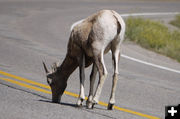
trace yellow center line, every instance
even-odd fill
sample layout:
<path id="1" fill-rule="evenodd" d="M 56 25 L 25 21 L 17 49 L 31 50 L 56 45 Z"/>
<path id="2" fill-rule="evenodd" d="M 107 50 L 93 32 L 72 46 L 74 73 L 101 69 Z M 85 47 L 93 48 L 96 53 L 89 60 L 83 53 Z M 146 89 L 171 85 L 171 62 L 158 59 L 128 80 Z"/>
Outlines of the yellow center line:
<path id="1" fill-rule="evenodd" d="M 0 74 L 2 74 L 2 75 L 10 77 L 18 80 L 23 81 L 27 83 L 35 85 L 41 87 L 48 89 L 49 89 L 51 88 L 47 85 L 43 84 L 33 81 L 17 76 L 16 76 L 12 74 L 10 74 L 0 70 Z M 44 92 L 42 93 L 52 94 L 51 92 L 37 87 L 22 83 L 11 79 L 3 78 L 0 77 L 0 79 L 14 84 L 19 85 L 23 87 L 24 87 L 35 90 L 35 91 Z M 114 109 L 125 112 L 136 115 L 150 119 L 160 119 L 160 118 L 152 116 L 138 112 L 131 110 L 123 108 L 116 106 L 114 106 Z M 71 92 L 65 91 L 64 94 L 74 97 L 78 98 L 79 96 L 80 95 Z M 98 105 L 99 103 L 99 105 L 107 107 L 108 104 L 103 102 L 99 101 Z M 86 99 L 87 101 L 87 96 Z"/>
<path id="2" fill-rule="evenodd" d="M 24 87 L 35 90 L 41 92 L 49 94 L 53 94 L 51 92 L 40 88 L 37 88 L 37 87 L 26 84 L 16 81 L 11 79 L 5 78 L 0 77 L 0 79 L 11 83 L 19 85 L 23 87 Z"/>
<path id="3" fill-rule="evenodd" d="M 42 84 L 39 83 L 34 81 L 23 78 L 12 74 L 10 74 L 0 70 L 0 74 L 2 74 L 2 75 L 10 77 L 18 80 L 23 81 L 27 83 L 31 84 L 42 87 L 48 89 L 50 89 L 50 87 L 46 85 Z"/>

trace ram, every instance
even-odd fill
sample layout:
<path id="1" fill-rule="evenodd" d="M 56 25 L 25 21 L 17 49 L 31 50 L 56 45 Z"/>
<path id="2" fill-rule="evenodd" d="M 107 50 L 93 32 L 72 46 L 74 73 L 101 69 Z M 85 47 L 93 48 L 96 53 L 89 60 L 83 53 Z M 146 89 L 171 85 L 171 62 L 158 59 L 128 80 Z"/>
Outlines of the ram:
<path id="1" fill-rule="evenodd" d="M 97 105 L 102 89 L 103 85 L 108 73 L 104 61 L 104 56 L 110 49 L 112 52 L 112 58 L 113 62 L 114 70 L 112 85 L 112 89 L 108 107 L 109 110 L 113 109 L 113 105 L 115 104 L 115 92 L 119 73 L 118 68 L 118 64 L 120 56 L 120 49 L 125 33 L 125 24 L 121 16 L 116 12 L 112 10 L 102 10 L 86 18 L 73 24 L 71 28 L 71 32 L 68 44 L 66 57 L 60 66 L 56 62 L 52 67 L 52 71 L 48 71 L 48 69 L 43 61 L 45 72 L 46 70 L 47 81 L 51 88 L 52 94 L 52 102 L 58 103 L 61 99 L 61 97 L 67 85 L 67 81 L 72 72 L 79 66 L 80 86 L 80 90 L 79 97 L 77 103 L 78 107 L 82 105 L 83 100 L 85 100 L 84 87 L 85 75 L 85 71 L 84 73 L 85 68 L 93 64 L 93 65 L 90 77 L 90 87 L 88 99 L 86 103 L 87 108 L 93 108 L 96 103 Z M 97 72 L 99 73 L 99 81 L 96 90 L 94 95 L 93 93 L 93 89 L 96 76 Z"/>

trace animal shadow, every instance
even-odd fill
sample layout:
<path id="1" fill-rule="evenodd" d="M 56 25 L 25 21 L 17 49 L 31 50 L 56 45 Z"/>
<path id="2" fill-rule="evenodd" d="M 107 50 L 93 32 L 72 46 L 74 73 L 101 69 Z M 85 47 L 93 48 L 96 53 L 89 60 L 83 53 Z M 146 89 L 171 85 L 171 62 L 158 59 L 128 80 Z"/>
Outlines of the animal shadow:
<path id="1" fill-rule="evenodd" d="M 37 100 L 39 101 L 49 103 L 56 104 L 57 105 L 58 104 L 66 106 L 75 107 L 75 108 L 79 107 L 75 104 L 62 102 L 58 103 L 54 103 L 50 100 L 46 100 L 42 99 L 41 100 Z"/>

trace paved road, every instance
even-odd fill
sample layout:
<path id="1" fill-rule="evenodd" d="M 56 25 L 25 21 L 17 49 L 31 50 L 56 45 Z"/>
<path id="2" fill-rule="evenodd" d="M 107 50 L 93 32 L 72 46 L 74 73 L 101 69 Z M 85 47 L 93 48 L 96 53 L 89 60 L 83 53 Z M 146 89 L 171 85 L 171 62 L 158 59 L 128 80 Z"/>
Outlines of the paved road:
<path id="1" fill-rule="evenodd" d="M 42 60 L 45 60 L 49 65 L 56 61 L 62 61 L 66 53 L 66 48 L 70 32 L 70 28 L 71 24 L 80 19 L 84 18 L 100 9 L 113 9 L 121 14 L 128 13 L 157 12 L 176 12 L 180 11 L 180 3 L 178 0 L 172 1 L 145 1 L 131 0 L 126 1 L 118 0 L 112 0 L 111 2 L 107 0 L 99 0 L 95 1 L 85 0 L 31 0 L 0 0 L 0 70 L 18 76 L 47 85 L 42 67 Z M 116 105 L 121 108 L 160 118 L 164 118 L 164 110 L 165 105 L 172 105 L 180 103 L 180 74 L 173 72 L 164 70 L 132 61 L 122 57 L 120 65 L 120 77 L 118 83 L 116 101 Z M 89 110 L 84 107 L 81 109 L 76 108 L 75 105 L 77 99 L 71 96 L 63 95 L 62 100 L 62 105 L 50 103 L 51 95 L 21 86 L 2 80 L 4 78 L 16 79 L 9 76 L 5 76 L 1 72 L 0 77 L 0 119 L 43 119 L 41 118 L 47 119 L 74 118 L 78 119 L 89 118 L 96 118 L 135 119 L 140 119 L 145 117 L 118 110 L 108 111 L 103 105 L 97 105 L 94 110 Z M 123 54 L 152 63 L 178 70 L 180 70 L 180 64 L 173 60 L 146 50 L 130 42 L 124 42 L 123 49 Z M 107 53 L 105 61 L 109 74 L 104 86 L 100 100 L 104 102 L 108 102 L 110 93 L 112 72 L 111 55 Z M 79 83 L 78 70 L 76 70 L 69 79 L 68 84 L 67 91 L 75 93 L 79 93 Z M 88 95 L 90 67 L 86 71 L 86 95 Z M 152 16 L 153 19 L 161 19 L 168 20 L 174 16 L 170 15 L 163 16 L 159 15 L 157 16 Z"/>

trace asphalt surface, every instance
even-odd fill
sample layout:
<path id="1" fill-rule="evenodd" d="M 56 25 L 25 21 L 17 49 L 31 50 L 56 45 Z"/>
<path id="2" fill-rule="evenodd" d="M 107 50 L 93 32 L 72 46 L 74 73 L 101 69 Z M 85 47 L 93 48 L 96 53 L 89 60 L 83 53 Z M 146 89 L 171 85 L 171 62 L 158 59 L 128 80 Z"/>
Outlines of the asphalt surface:
<path id="1" fill-rule="evenodd" d="M 129 1 L 115 0 L 110 1 L 106 0 L 98 0 L 96 1 L 84 0 L 20 0 L 0 0 L 0 70 L 47 85 L 44 71 L 42 65 L 42 59 L 49 65 L 56 61 L 62 62 L 63 58 L 65 57 L 67 44 L 70 32 L 71 24 L 90 15 L 95 12 L 102 9 L 112 9 L 121 14 L 130 13 L 157 12 L 180 12 L 180 1 L 176 0 L 172 1 L 164 1 L 128 0 Z M 116 95 L 116 105 L 120 107 L 160 118 L 164 118 L 166 105 L 175 105 L 180 103 L 180 74 L 173 72 L 156 68 L 139 63 L 133 61 L 125 58 L 121 58 L 119 69 L 120 69 L 120 75 Z M 124 119 L 143 119 L 144 117 L 117 110 L 109 111 L 103 106 L 97 105 L 94 110 L 89 110 L 84 107 L 79 109 L 75 106 L 77 99 L 71 96 L 63 95 L 62 100 L 62 104 L 55 104 L 51 103 L 51 95 L 29 89 L 6 81 L 0 80 L 0 119 L 54 119 L 81 119 L 88 118 L 103 119 L 107 118 Z M 130 42 L 124 42 L 122 50 L 125 55 L 145 61 L 178 70 L 180 71 L 180 64 L 173 60 L 166 57 L 144 49 Z M 105 61 L 109 74 L 104 86 L 100 100 L 104 102 L 108 102 L 111 88 L 112 67 L 111 54 L 107 54 L 105 57 Z M 68 81 L 67 91 L 79 94 L 79 76 L 77 69 L 71 76 Z M 86 96 L 88 96 L 90 67 L 86 71 L 86 79 L 85 88 Z M 174 15 L 152 16 L 150 18 L 154 19 L 167 20 L 172 19 Z M 0 74 L 0 77 L 10 78 L 1 74 Z"/>

